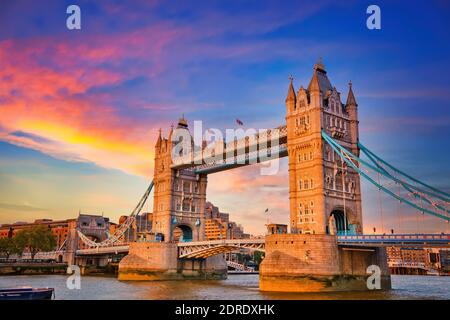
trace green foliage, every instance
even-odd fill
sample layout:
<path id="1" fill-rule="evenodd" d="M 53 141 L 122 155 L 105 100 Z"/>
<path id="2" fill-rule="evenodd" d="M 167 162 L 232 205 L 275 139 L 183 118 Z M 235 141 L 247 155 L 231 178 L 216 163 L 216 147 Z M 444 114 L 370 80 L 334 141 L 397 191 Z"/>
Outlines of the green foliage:
<path id="1" fill-rule="evenodd" d="M 264 253 L 259 251 L 255 251 L 254 254 L 253 258 L 255 262 L 259 265 L 263 259 L 264 257 Z"/>
<path id="2" fill-rule="evenodd" d="M 35 256 L 38 252 L 45 251 L 50 251 L 55 250 L 56 244 L 56 239 L 49 228 L 45 226 L 37 226 L 30 228 L 21 230 L 15 235 L 14 240 L 16 244 L 19 251 L 22 252 L 26 249 L 31 253 L 31 257 L 33 260 Z"/>
<path id="3" fill-rule="evenodd" d="M 13 238 L 10 238 L 6 237 L 4 238 L 0 238 L 0 255 L 5 257 L 8 258 L 11 254 L 20 253 L 20 251 L 16 243 Z"/>

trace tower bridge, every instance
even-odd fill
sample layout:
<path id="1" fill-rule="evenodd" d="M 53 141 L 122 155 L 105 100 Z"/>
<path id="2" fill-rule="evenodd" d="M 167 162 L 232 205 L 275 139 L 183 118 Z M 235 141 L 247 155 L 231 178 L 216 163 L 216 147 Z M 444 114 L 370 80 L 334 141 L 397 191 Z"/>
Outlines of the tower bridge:
<path id="1" fill-rule="evenodd" d="M 225 278 L 227 266 L 221 254 L 244 247 L 253 250 L 264 250 L 266 256 L 260 267 L 260 289 L 270 291 L 325 291 L 366 289 L 366 270 L 369 265 L 380 266 L 382 288 L 390 288 L 390 277 L 386 259 L 385 245 L 419 246 L 428 245 L 449 246 L 448 235 L 389 235 L 369 236 L 363 234 L 361 177 L 375 186 L 379 190 L 422 214 L 431 215 L 447 223 L 450 219 L 450 195 L 406 174 L 385 161 L 362 144 L 359 139 L 358 105 L 350 81 L 345 104 L 341 98 L 341 93 L 332 85 L 322 62 L 314 64 L 312 77 L 307 87 L 302 87 L 296 92 L 291 78 L 285 103 L 286 123 L 272 129 L 239 139 L 225 142 L 220 140 L 209 146 L 202 142 L 196 144 L 190 133 L 187 120 L 183 117 L 175 128 L 171 128 L 166 139 L 160 131 L 155 147 L 155 160 L 153 180 L 141 200 L 123 225 L 105 241 L 96 242 L 85 239 L 81 230 L 78 235 L 92 248 L 76 251 L 79 256 L 118 250 L 123 240 L 124 232 L 132 226 L 149 195 L 153 191 L 153 211 L 152 232 L 158 236 L 151 240 L 128 243 L 128 254 L 119 264 L 119 280 L 149 280 L 197 278 Z M 265 239 L 238 241 L 205 242 L 205 206 L 208 175 L 218 172 L 288 156 L 289 183 L 290 233 L 266 235 Z M 174 243 L 174 229 L 182 230 L 184 242 Z M 363 154 L 368 160 L 361 159 Z"/>

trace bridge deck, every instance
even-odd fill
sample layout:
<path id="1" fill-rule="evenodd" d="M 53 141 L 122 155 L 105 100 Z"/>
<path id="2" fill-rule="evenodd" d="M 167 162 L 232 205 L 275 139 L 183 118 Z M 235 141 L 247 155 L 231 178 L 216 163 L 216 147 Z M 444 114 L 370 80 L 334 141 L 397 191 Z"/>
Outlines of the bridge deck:
<path id="1" fill-rule="evenodd" d="M 450 247 L 450 234 L 398 234 L 396 235 L 356 235 L 338 236 L 337 241 L 338 245 L 348 247 L 385 247 L 390 246 L 413 247 Z M 218 240 L 190 242 L 182 242 L 178 243 L 179 253 L 179 258 L 203 258 L 211 255 L 228 252 L 242 248 L 254 250 L 264 251 L 265 239 L 233 239 L 229 240 Z M 127 253 L 129 248 L 128 243 L 120 246 L 104 247 L 77 250 L 76 255 L 94 255 Z"/>

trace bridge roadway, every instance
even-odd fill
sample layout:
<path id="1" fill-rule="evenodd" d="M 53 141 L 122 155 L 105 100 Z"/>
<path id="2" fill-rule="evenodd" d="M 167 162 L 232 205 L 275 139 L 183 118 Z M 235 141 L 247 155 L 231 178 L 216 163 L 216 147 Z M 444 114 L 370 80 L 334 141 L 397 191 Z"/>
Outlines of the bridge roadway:
<path id="1" fill-rule="evenodd" d="M 345 235 L 337 237 L 338 245 L 344 247 L 379 247 L 386 246 L 417 247 L 450 247 L 450 234 L 396 234 L 392 235 Z M 179 258 L 205 258 L 216 254 L 228 252 L 243 248 L 255 251 L 264 251 L 264 247 L 265 239 L 232 239 L 230 240 L 219 240 L 191 242 L 182 242 L 178 243 L 179 253 Z M 85 255 L 95 255 L 112 254 L 127 253 L 129 249 L 128 243 L 109 247 L 101 247 L 77 250 L 76 254 L 80 256 Z"/>

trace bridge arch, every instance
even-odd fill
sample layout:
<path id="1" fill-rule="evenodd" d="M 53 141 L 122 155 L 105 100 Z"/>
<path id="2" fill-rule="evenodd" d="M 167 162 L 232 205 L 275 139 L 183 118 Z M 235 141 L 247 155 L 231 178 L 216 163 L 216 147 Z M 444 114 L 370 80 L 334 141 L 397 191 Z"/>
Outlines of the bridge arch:
<path id="1" fill-rule="evenodd" d="M 193 231 L 192 227 L 186 224 L 179 224 L 175 226 L 173 230 L 173 241 L 178 242 L 192 242 L 193 240 Z"/>
<path id="2" fill-rule="evenodd" d="M 334 207 L 331 211 L 328 218 L 334 217 L 334 222 L 336 227 L 337 235 L 352 234 L 357 233 L 358 227 L 359 225 L 352 209 L 346 206 L 345 208 L 341 205 Z M 331 225 L 327 225 L 327 234 L 331 233 L 330 226 Z"/>

